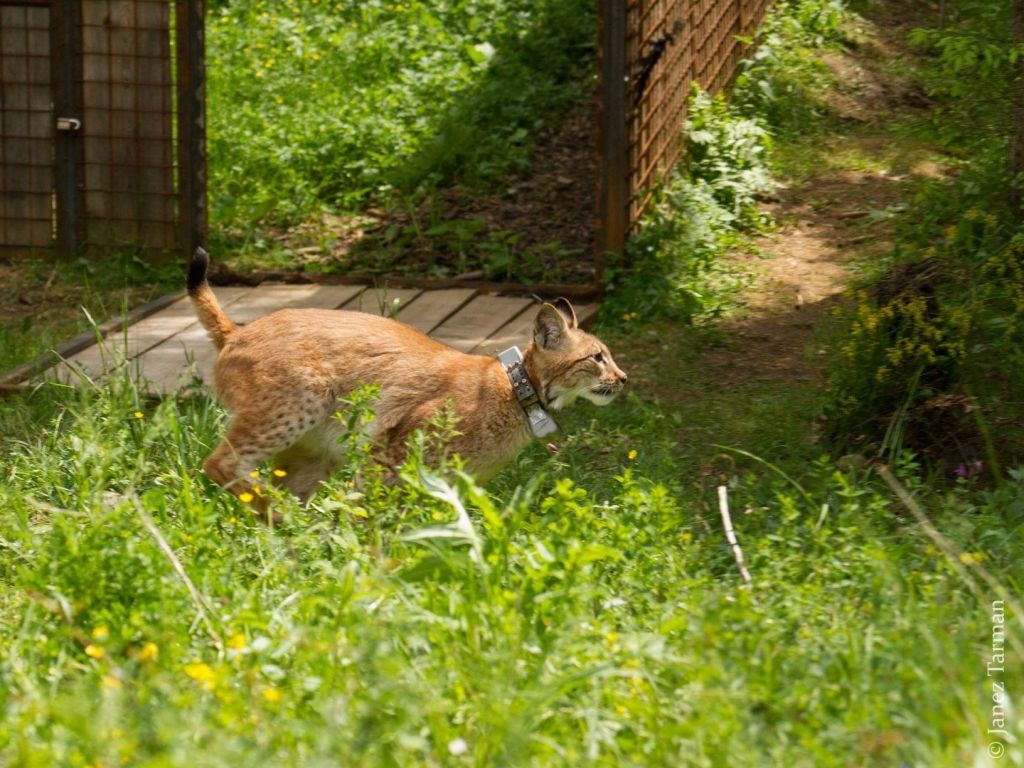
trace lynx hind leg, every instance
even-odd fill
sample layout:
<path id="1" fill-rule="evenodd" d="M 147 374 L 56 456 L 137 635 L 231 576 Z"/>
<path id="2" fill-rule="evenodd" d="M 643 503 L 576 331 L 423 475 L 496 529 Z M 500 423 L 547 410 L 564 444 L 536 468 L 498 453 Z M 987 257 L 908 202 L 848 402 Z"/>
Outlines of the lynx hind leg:
<path id="1" fill-rule="evenodd" d="M 287 414 L 271 415 L 262 412 L 255 415 L 238 413 L 234 416 L 229 424 L 226 436 L 204 463 L 204 471 L 215 482 L 238 496 L 244 493 L 252 494 L 254 510 L 258 515 L 266 510 L 266 502 L 254 493 L 250 474 L 258 465 L 292 446 L 310 427 L 315 418 L 312 414 L 303 416 Z"/>

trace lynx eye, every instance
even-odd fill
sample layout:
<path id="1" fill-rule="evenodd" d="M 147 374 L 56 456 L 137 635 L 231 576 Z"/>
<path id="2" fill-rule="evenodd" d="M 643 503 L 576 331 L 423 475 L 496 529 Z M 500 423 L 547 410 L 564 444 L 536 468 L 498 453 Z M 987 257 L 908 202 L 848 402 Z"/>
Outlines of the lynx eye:
<path id="1" fill-rule="evenodd" d="M 604 362 L 604 358 L 603 353 L 599 352 L 591 355 L 591 359 L 593 359 L 596 363 L 600 364 Z"/>

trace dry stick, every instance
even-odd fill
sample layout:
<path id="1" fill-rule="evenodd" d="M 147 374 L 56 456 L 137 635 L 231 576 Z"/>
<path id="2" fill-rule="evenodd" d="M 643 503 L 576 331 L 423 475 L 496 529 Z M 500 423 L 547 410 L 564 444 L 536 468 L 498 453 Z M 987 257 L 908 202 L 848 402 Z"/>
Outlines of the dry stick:
<path id="1" fill-rule="evenodd" d="M 215 629 L 209 617 L 214 612 L 204 597 L 195 586 L 185 571 L 181 563 L 153 521 L 145 511 L 141 503 L 136 499 L 134 505 L 143 525 L 156 541 L 160 549 L 170 561 L 175 571 L 186 587 L 201 619 L 219 651 L 223 654 L 224 648 L 223 641 Z"/>
<path id="2" fill-rule="evenodd" d="M 739 545 L 734 531 L 728 506 L 727 491 L 727 486 L 718 486 L 718 490 L 719 508 L 727 540 L 732 549 L 739 571 L 745 584 L 749 586 L 752 581 L 750 574 L 744 563 L 742 550 Z"/>
<path id="3" fill-rule="evenodd" d="M 911 513 L 922 529 L 944 554 L 957 573 L 976 597 L 983 602 L 991 597 L 985 593 L 973 578 L 960 557 L 961 553 L 930 521 L 923 509 L 885 465 L 877 465 L 875 469 L 889 487 Z M 970 563 L 979 576 L 1013 611 L 1018 623 L 1024 628 L 1024 609 L 1002 584 L 997 581 L 988 570 L 976 562 Z M 1010 632 L 1005 635 L 1020 658 L 1024 658 L 1024 645 Z"/>

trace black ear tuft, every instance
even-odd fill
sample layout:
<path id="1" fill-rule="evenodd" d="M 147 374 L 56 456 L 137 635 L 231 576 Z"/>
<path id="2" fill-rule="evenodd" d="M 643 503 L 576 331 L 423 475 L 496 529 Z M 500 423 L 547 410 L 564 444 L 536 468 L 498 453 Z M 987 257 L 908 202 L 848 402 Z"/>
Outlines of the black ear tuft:
<path id="1" fill-rule="evenodd" d="M 559 297 L 552 302 L 552 305 L 561 313 L 566 317 L 570 327 L 574 328 L 578 328 L 577 318 L 574 309 L 569 301 L 563 297 Z"/>
<path id="2" fill-rule="evenodd" d="M 206 276 L 210 261 L 210 257 L 207 251 L 201 247 L 197 247 L 190 262 L 187 277 L 187 289 L 190 294 L 194 294 L 206 281 Z"/>

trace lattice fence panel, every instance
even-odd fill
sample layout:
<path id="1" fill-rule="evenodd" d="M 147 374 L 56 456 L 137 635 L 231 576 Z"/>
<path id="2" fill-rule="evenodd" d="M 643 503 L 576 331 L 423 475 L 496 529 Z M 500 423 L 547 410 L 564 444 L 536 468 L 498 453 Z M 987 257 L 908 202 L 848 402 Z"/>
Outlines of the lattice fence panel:
<path id="1" fill-rule="evenodd" d="M 48 249 L 67 257 L 83 252 L 104 254 L 121 247 L 153 252 L 179 249 L 189 251 L 206 237 L 203 0 L 0 0 L 0 251 L 14 253 Z"/>
<path id="2" fill-rule="evenodd" d="M 84 0 L 81 7 L 83 175 L 87 192 L 85 199 L 85 242 L 108 245 L 139 245 L 151 248 L 169 248 L 175 244 L 175 163 L 170 44 L 171 4 L 165 0 Z"/>
<path id="3" fill-rule="evenodd" d="M 51 92 L 51 9 L 47 5 L 3 3 L 0 7 L 0 247 L 32 249 L 51 246 L 54 240 L 53 167 L 52 157 L 53 119 Z"/>
<path id="4" fill-rule="evenodd" d="M 598 105 L 600 173 L 598 184 L 597 242 L 599 268 L 604 253 L 621 253 L 627 234 L 634 228 L 651 201 L 654 189 L 679 159 L 687 99 L 692 82 L 715 94 L 731 80 L 744 51 L 742 39 L 754 35 L 772 0 L 600 0 L 598 55 L 599 99 Z"/>
<path id="5" fill-rule="evenodd" d="M 627 65 L 629 69 L 629 208 L 629 226 L 635 225 L 649 202 L 653 187 L 679 159 L 686 101 L 692 82 L 714 94 L 730 81 L 744 50 L 738 37 L 750 35 L 762 21 L 771 0 L 634 0 L 627 5 Z"/>

